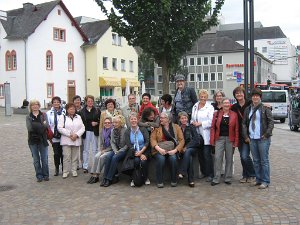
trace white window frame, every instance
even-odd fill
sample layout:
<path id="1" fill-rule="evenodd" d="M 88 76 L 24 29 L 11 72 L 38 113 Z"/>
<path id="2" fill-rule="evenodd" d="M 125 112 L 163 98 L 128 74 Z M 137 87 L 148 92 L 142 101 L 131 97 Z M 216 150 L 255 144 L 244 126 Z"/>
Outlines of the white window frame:
<path id="1" fill-rule="evenodd" d="M 197 76 L 197 82 L 202 82 L 203 78 L 202 73 L 198 73 Z M 200 76 L 200 81 L 199 78 L 199 74 Z"/>
<path id="2" fill-rule="evenodd" d="M 219 81 L 223 81 L 223 77 L 223 73 L 219 72 L 217 74 L 217 80 Z M 221 74 L 221 77 L 222 79 L 219 79 L 219 74 Z"/>
<path id="3" fill-rule="evenodd" d="M 117 45 L 117 34 L 113 33 L 112 34 L 112 45 Z"/>
<path id="4" fill-rule="evenodd" d="M 47 98 L 52 98 L 54 95 L 54 83 L 47 83 Z"/>
<path id="5" fill-rule="evenodd" d="M 197 57 L 197 66 L 198 65 L 202 65 L 202 57 Z M 200 59 L 200 64 L 198 62 L 199 62 L 198 59 Z"/>
<path id="6" fill-rule="evenodd" d="M 189 76 L 189 81 L 191 82 L 195 82 L 195 74 L 194 73 L 190 73 Z M 193 81 L 191 78 L 193 74 Z"/>
<path id="7" fill-rule="evenodd" d="M 126 71 L 126 61 L 123 59 L 121 59 L 121 69 L 122 71 Z"/>
<path id="8" fill-rule="evenodd" d="M 203 74 L 203 82 L 208 82 L 209 80 L 209 73 L 204 73 Z M 205 75 L 207 74 L 207 80 L 205 80 Z"/>
<path id="9" fill-rule="evenodd" d="M 203 65 L 209 65 L 209 57 L 203 57 Z M 207 59 L 207 63 L 205 63 L 205 59 Z"/>
<path id="10" fill-rule="evenodd" d="M 103 57 L 102 61 L 103 67 L 103 69 L 107 70 L 108 68 L 108 57 Z"/>
<path id="11" fill-rule="evenodd" d="M 217 73 L 213 72 L 211 74 L 210 72 L 209 80 L 212 81 L 216 81 L 216 74 Z M 214 74 L 214 80 L 212 80 L 212 74 Z"/>
<path id="12" fill-rule="evenodd" d="M 210 65 L 216 65 L 216 57 L 215 56 L 211 56 L 210 59 Z M 214 64 L 212 61 L 214 58 Z"/>
<path id="13" fill-rule="evenodd" d="M 189 57 L 189 64 L 190 66 L 194 66 L 195 64 L 195 58 L 191 57 L 190 59 Z M 193 64 L 190 62 L 193 61 Z"/>
<path id="14" fill-rule="evenodd" d="M 223 63 L 223 56 L 217 56 L 217 65 L 222 65 Z M 221 57 L 221 63 L 219 63 L 219 57 Z"/>
<path id="15" fill-rule="evenodd" d="M 117 58 L 112 58 L 112 68 L 113 70 L 117 70 L 118 66 L 117 68 Z"/>
<path id="16" fill-rule="evenodd" d="M 131 59 L 129 62 L 129 68 L 130 72 L 134 72 L 134 63 Z"/>

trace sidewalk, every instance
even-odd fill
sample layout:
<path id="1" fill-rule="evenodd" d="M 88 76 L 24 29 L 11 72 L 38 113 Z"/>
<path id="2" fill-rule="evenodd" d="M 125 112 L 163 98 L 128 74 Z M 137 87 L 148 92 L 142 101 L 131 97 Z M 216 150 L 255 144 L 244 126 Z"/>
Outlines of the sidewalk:
<path id="1" fill-rule="evenodd" d="M 91 185 L 86 183 L 89 177 L 80 170 L 77 178 L 70 177 L 64 180 L 60 177 L 54 177 L 53 152 L 49 146 L 50 182 L 36 183 L 32 161 L 31 154 L 27 145 L 27 132 L 25 124 L 25 115 L 13 115 L 9 117 L 4 117 L 4 110 L 0 108 L 0 128 L 1 132 L 0 139 L 1 146 L 0 169 L 0 224 L 6 225 L 11 224 L 70 224 L 74 225 L 93 224 L 226 224 L 230 225 L 237 224 L 300 224 L 300 133 L 283 129 L 275 128 L 270 150 L 271 160 L 271 186 L 265 190 L 259 190 L 246 184 L 240 184 L 241 168 L 238 151 L 235 152 L 235 172 L 232 185 L 221 184 L 213 187 L 203 180 L 197 180 L 195 188 L 187 187 L 187 180 L 181 180 L 177 188 L 171 188 L 169 183 L 165 183 L 165 188 L 159 190 L 153 182 L 150 186 L 144 186 L 140 188 L 132 188 L 127 180 L 122 180 L 118 183 L 107 188 L 99 187 L 99 183 Z"/>

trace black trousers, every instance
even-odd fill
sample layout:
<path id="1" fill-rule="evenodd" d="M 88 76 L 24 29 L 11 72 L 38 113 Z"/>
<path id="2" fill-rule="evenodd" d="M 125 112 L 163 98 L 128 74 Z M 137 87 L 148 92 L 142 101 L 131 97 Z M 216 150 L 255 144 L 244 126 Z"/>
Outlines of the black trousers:
<path id="1" fill-rule="evenodd" d="M 62 145 L 61 147 L 60 142 L 54 142 L 56 143 L 52 143 L 53 150 L 54 154 L 54 164 L 56 169 L 59 169 L 59 166 L 60 164 L 63 165 L 63 154 Z"/>

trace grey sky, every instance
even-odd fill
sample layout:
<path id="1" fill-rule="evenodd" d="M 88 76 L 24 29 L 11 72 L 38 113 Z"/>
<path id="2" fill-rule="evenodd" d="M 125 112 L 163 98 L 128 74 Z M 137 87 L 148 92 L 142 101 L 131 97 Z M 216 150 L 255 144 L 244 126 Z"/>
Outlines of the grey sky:
<path id="1" fill-rule="evenodd" d="M 300 0 L 287 0 L 283 1 L 277 0 L 254 0 L 254 5 L 255 9 L 254 13 L 255 21 L 260 21 L 265 26 L 280 26 L 283 31 L 290 39 L 293 45 L 300 45 Z M 94 0 L 63 0 L 69 10 L 74 17 L 79 16 L 85 16 L 102 19 L 104 18 L 99 7 Z M 225 3 L 221 12 L 224 18 L 226 23 L 238 23 L 243 22 L 243 0 L 225 0 Z M 26 2 L 30 2 L 34 4 L 38 4 L 49 0 L 0 0 L 0 10 L 8 10 L 22 7 L 22 3 Z"/>

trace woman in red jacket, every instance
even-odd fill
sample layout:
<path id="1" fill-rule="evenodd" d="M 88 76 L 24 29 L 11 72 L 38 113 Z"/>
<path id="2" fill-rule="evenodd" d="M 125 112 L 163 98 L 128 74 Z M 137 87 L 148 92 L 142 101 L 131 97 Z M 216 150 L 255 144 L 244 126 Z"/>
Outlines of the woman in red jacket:
<path id="1" fill-rule="evenodd" d="M 231 184 L 232 175 L 233 171 L 233 158 L 234 148 L 238 146 L 239 138 L 239 127 L 237 114 L 230 109 L 230 102 L 229 98 L 222 98 L 222 104 L 223 106 L 221 110 L 215 112 L 213 117 L 210 135 L 210 144 L 215 147 L 214 177 L 211 183 L 212 186 L 219 184 L 220 182 L 222 167 L 223 156 L 225 150 L 225 183 L 229 185 Z"/>

